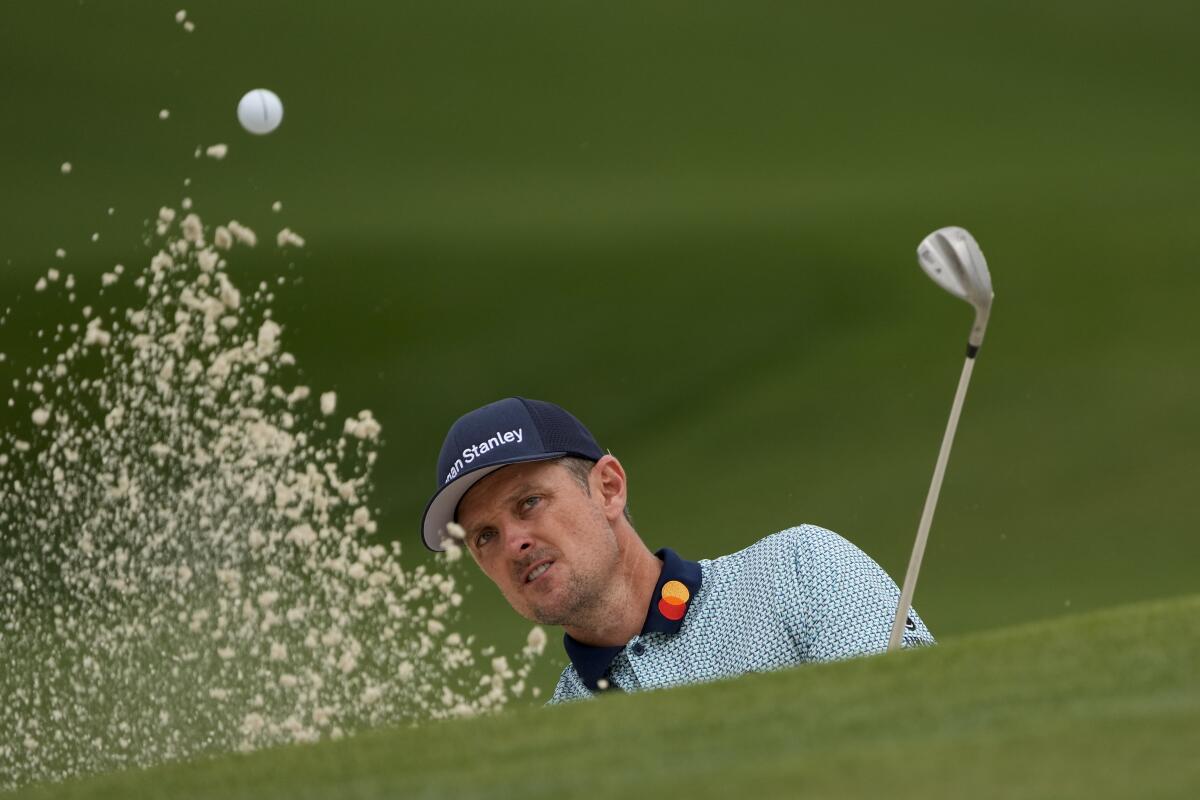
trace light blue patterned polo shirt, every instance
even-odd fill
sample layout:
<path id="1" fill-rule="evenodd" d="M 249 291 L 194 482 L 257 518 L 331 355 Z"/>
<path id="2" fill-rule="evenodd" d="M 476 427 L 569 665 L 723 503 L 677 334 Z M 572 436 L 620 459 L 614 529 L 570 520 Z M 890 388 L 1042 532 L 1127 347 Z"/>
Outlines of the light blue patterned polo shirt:
<path id="1" fill-rule="evenodd" d="M 642 632 L 623 647 L 590 647 L 564 635 L 564 645 L 572 663 L 563 670 L 550 704 L 586 698 L 604 690 L 646 690 L 773 670 L 809 662 L 830 661 L 885 651 L 900 593 L 895 583 L 868 555 L 834 532 L 812 525 L 803 525 L 768 536 L 744 550 L 712 560 L 688 561 L 666 548 L 656 554 L 664 561 Z M 934 638 L 915 611 L 911 611 L 903 641 L 905 647 L 934 644 Z"/>

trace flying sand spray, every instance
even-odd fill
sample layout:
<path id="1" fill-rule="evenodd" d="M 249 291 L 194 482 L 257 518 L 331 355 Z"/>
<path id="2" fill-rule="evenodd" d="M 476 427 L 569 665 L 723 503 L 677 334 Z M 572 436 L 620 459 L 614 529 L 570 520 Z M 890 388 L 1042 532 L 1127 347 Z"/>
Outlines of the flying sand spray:
<path id="1" fill-rule="evenodd" d="M 272 307 L 285 278 L 247 283 L 237 272 L 238 257 L 261 244 L 253 228 L 232 220 L 209 226 L 186 199 L 148 221 L 148 252 L 141 267 L 76 277 L 61 263 L 38 278 L 31 294 L 0 315 L 0 326 L 35 341 L 38 364 L 0 356 L 19 422 L 0 431 L 0 792 L 31 783 L 285 743 L 335 739 L 370 727 L 490 712 L 516 697 L 540 694 L 526 679 L 547 638 L 537 626 L 519 651 L 504 657 L 456 629 L 466 597 L 457 573 L 463 550 L 453 545 L 431 565 L 402 565 L 398 543 L 378 542 L 370 492 L 382 426 L 370 411 L 339 415 L 336 393 L 310 391 L 286 345 L 288 331 Z M 14 331 L 20 312 L 56 302 L 61 324 Z M 285 227 L 272 242 L 286 253 L 305 241 Z M 229 148 L 213 145 L 209 157 L 220 160 Z"/>

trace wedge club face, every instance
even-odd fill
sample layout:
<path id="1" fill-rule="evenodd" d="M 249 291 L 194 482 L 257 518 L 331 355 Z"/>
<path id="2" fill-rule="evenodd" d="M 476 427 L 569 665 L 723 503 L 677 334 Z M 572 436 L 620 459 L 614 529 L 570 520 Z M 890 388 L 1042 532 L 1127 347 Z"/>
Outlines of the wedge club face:
<path id="1" fill-rule="evenodd" d="M 917 248 L 918 261 L 924 271 L 941 287 L 955 296 L 968 302 L 975 308 L 976 316 L 969 339 L 972 356 L 982 343 L 994 295 L 986 260 L 973 236 L 962 227 L 948 226 L 937 230 L 925 237 Z"/>

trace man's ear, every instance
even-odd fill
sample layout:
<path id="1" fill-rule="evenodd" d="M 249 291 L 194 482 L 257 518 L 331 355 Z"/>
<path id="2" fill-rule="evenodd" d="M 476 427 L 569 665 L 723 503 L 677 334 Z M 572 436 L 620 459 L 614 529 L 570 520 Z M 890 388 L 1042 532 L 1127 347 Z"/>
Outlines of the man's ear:
<path id="1" fill-rule="evenodd" d="M 627 501 L 627 481 L 625 472 L 619 460 L 614 456 L 606 454 L 594 465 L 590 475 L 590 480 L 593 494 L 601 499 L 605 516 L 612 522 L 623 516 Z"/>

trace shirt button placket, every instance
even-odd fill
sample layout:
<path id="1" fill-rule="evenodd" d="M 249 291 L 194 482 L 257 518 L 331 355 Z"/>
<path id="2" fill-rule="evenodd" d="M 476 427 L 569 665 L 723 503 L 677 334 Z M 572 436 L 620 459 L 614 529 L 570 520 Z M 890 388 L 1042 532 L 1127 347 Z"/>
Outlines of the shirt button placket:
<path id="1" fill-rule="evenodd" d="M 637 663 L 641 660 L 637 657 L 644 655 L 646 651 L 646 647 L 639 639 L 627 648 L 628 654 L 625 660 L 638 683 L 640 687 L 646 685 L 645 676 L 643 672 L 646 665 Z"/>

